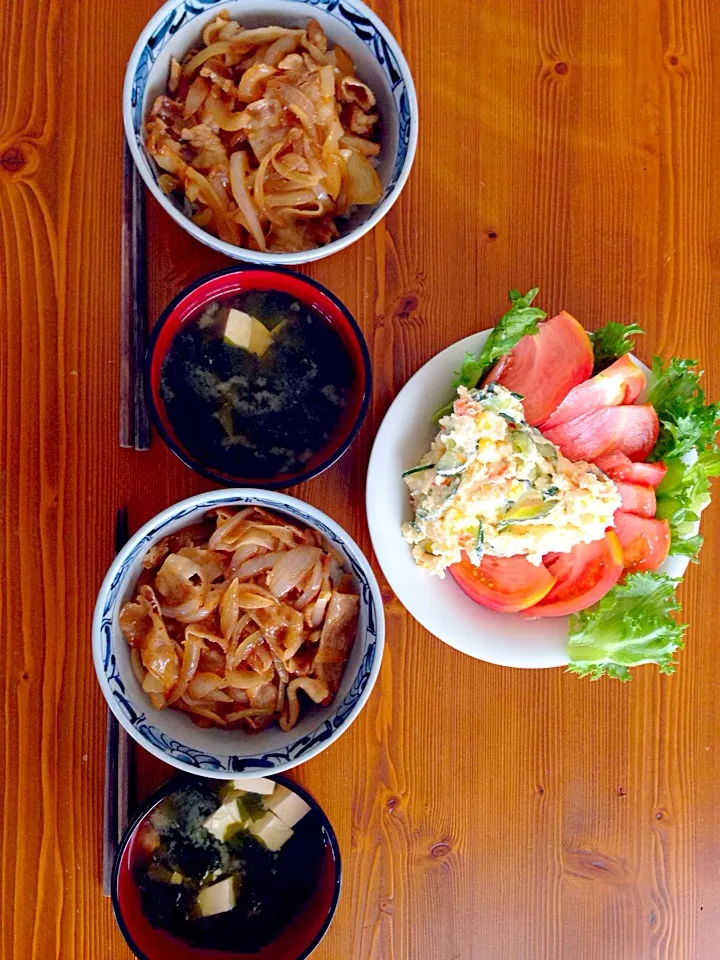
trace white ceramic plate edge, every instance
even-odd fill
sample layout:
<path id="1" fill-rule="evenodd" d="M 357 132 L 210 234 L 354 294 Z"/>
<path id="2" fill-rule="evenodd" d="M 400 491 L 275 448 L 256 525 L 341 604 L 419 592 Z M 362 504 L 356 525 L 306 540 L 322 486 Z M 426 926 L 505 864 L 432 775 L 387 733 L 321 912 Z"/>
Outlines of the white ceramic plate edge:
<path id="1" fill-rule="evenodd" d="M 525 621 L 517 615 L 498 614 L 480 607 L 464 595 L 448 578 L 441 582 L 419 571 L 411 560 L 409 548 L 400 535 L 400 522 L 411 517 L 409 499 L 400 473 L 425 453 L 436 431 L 430 419 L 432 413 L 451 393 L 449 385 L 465 351 L 478 352 L 490 333 L 489 329 L 471 335 L 449 346 L 426 362 L 404 385 L 387 411 L 376 436 L 368 466 L 366 489 L 366 510 L 371 539 L 379 566 L 393 591 L 414 618 L 431 633 L 452 647 L 475 658 L 501 666 L 534 669 L 566 666 L 569 662 L 566 650 L 568 617 Z M 659 571 L 680 578 L 688 565 L 687 557 L 669 557 Z M 401 434 L 411 448 L 413 426 L 419 436 L 428 437 L 425 446 L 415 441 L 413 454 L 404 458 L 398 450 L 398 438 Z M 419 408 L 414 422 L 405 416 L 408 399 L 418 396 L 425 402 L 426 414 Z M 632 354 L 634 361 L 648 377 L 652 371 Z M 522 643 L 511 633 L 520 627 L 528 642 Z M 400 431 L 398 417 L 410 424 L 410 430 Z M 402 507 L 388 510 L 388 502 L 397 504 L 401 498 Z M 468 629 L 474 614 L 477 630 Z M 481 625 L 486 631 L 481 639 L 477 635 Z M 428 599 L 430 592 L 435 594 L 435 605 Z M 492 639 L 497 630 L 497 644 Z M 416 579 L 413 570 L 422 576 Z"/>

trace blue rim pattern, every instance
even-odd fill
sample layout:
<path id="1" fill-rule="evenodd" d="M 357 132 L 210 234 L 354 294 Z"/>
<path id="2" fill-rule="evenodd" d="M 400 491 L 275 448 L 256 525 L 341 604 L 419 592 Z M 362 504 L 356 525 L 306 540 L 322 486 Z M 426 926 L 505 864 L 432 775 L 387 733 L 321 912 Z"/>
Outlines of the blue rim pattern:
<path id="1" fill-rule="evenodd" d="M 411 125 L 410 101 L 406 85 L 395 54 L 376 26 L 366 15 L 355 8 L 349 0 L 304 0 L 305 4 L 319 8 L 351 29 L 355 34 L 372 52 L 389 81 L 398 116 L 398 148 L 392 175 L 380 203 L 392 193 L 398 181 L 407 157 L 410 139 Z M 142 108 L 144 93 L 152 66 L 161 50 L 177 31 L 192 19 L 207 13 L 209 8 L 218 4 L 218 0 L 185 0 L 173 9 L 151 35 L 138 60 L 132 84 L 131 100 L 134 132 L 139 149 L 145 154 L 143 133 Z M 154 177 L 156 174 L 154 165 L 150 164 Z"/>
<path id="2" fill-rule="evenodd" d="M 113 618 L 126 568 L 145 552 L 166 526 L 198 511 L 197 505 L 190 506 L 150 529 L 135 546 L 110 584 L 102 612 L 100 628 L 103 646 L 103 670 L 113 699 L 138 734 L 155 748 L 181 762 L 199 770 L 226 771 L 230 774 L 248 771 L 266 771 L 285 763 L 296 762 L 312 749 L 329 738 L 348 718 L 365 690 L 372 671 L 377 649 L 378 618 L 372 591 L 365 572 L 347 543 L 319 519 L 284 503 L 280 508 L 276 500 L 255 495 L 244 497 L 240 494 L 233 497 L 233 504 L 259 504 L 273 510 L 281 509 L 321 532 L 326 539 L 340 548 L 361 588 L 361 603 L 366 612 L 365 643 L 366 649 L 351 688 L 332 714 L 320 726 L 283 749 L 246 756 L 227 755 L 224 764 L 220 758 L 184 744 L 155 727 L 144 713 L 138 713 L 128 697 L 113 652 Z M 229 504 L 227 495 L 207 499 L 202 506 L 204 511 Z"/>

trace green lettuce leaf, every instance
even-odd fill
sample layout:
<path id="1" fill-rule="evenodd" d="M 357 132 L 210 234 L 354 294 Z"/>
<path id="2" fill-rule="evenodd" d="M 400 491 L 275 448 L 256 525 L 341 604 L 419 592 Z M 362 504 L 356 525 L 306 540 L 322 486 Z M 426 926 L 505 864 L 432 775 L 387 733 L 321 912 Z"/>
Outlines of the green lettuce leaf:
<path id="1" fill-rule="evenodd" d="M 701 536 L 694 531 L 694 526 L 700 518 L 701 511 L 710 501 L 710 478 L 720 475 L 720 449 L 711 448 L 700 453 L 695 463 L 687 464 L 681 460 L 673 459 L 668 462 L 668 472 L 657 490 L 657 505 L 656 518 L 669 521 L 671 533 L 670 554 L 686 556 L 695 561 L 703 541 Z"/>
<path id="2" fill-rule="evenodd" d="M 479 355 L 466 352 L 460 370 L 456 372 L 452 386 L 455 392 L 460 385 L 471 389 L 475 387 L 498 359 L 510 352 L 513 348 L 524 336 L 537 333 L 537 323 L 548 315 L 544 311 L 531 305 L 538 292 L 538 288 L 534 288 L 523 296 L 516 290 L 510 290 L 511 309 L 501 317 L 489 335 Z M 436 412 L 433 418 L 436 422 L 452 410 L 452 402 Z"/>
<path id="3" fill-rule="evenodd" d="M 571 616 L 568 645 L 569 671 L 595 680 L 604 675 L 625 681 L 630 679 L 629 668 L 646 663 L 656 663 L 662 673 L 673 673 L 675 666 L 674 653 L 683 646 L 683 635 L 686 625 L 679 624 L 673 615 L 680 609 L 674 593 L 679 580 L 662 574 L 643 572 L 631 574 L 621 583 L 612 588 L 597 604 Z"/>
<path id="4" fill-rule="evenodd" d="M 635 323 L 625 324 L 611 321 L 589 335 L 593 346 L 594 360 L 593 376 L 605 369 L 617 359 L 633 350 L 635 335 L 641 335 L 645 332 Z"/>
<path id="5" fill-rule="evenodd" d="M 654 406 L 660 421 L 660 431 L 657 443 L 649 458 L 651 460 L 667 460 L 681 457 L 694 450 L 700 453 L 710 446 L 714 446 L 720 424 L 720 404 L 706 402 L 704 392 L 698 383 L 701 373 L 696 370 L 697 361 L 674 358 L 665 366 L 659 357 L 653 359 L 653 378 L 647 401 Z"/>

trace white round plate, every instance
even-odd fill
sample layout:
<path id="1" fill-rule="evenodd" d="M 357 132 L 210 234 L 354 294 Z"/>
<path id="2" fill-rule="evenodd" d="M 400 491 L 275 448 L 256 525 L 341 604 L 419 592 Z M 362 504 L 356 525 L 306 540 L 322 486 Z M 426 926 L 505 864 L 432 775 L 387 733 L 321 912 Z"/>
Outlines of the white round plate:
<path id="1" fill-rule="evenodd" d="M 413 518 L 407 487 L 401 477 L 402 472 L 417 463 L 427 451 L 437 430 L 431 415 L 452 397 L 450 385 L 466 351 L 478 354 L 490 332 L 486 330 L 472 335 L 448 347 L 425 364 L 405 385 L 387 412 L 375 440 L 369 464 L 366 489 L 366 505 L 369 528 L 374 550 L 385 577 L 398 598 L 417 621 L 434 635 L 454 648 L 475 658 L 499 665 L 522 668 L 541 668 L 562 666 L 568 663 L 567 649 L 568 617 L 524 620 L 518 615 L 496 613 L 473 602 L 462 592 L 449 575 L 442 579 L 429 575 L 416 566 L 400 532 L 401 524 Z M 670 557 L 660 570 L 674 576 L 681 576 L 687 566 L 686 557 Z M 649 377 L 650 372 L 646 366 L 632 357 Z"/>

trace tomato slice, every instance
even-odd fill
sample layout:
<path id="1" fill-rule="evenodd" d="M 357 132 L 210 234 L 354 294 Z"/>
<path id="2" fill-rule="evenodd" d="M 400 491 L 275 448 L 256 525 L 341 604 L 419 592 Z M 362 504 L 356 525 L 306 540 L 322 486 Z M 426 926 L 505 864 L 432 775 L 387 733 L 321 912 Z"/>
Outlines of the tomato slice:
<path id="1" fill-rule="evenodd" d="M 572 461 L 594 461 L 613 451 L 624 453 L 631 461 L 642 461 L 647 457 L 656 443 L 659 430 L 658 418 L 653 405 L 646 404 L 620 406 L 597 409 L 581 415 L 552 428 L 543 430 L 544 435 L 559 447 L 563 454 Z"/>
<path id="2" fill-rule="evenodd" d="M 663 462 L 645 463 L 633 463 L 625 454 L 615 451 L 595 460 L 595 464 L 607 474 L 611 479 L 646 485 L 657 488 L 664 478 L 668 468 Z"/>
<path id="3" fill-rule="evenodd" d="M 555 580 L 555 585 L 543 599 L 522 614 L 524 618 L 559 617 L 580 611 L 597 602 L 615 585 L 623 572 L 624 562 L 623 550 L 615 533 L 608 530 L 603 539 L 586 544 L 578 544 L 569 553 L 550 554 L 543 558 L 543 563 Z"/>
<path id="4" fill-rule="evenodd" d="M 532 425 L 539 425 L 555 410 L 572 388 L 586 380 L 592 372 L 593 362 L 592 346 L 585 330 L 571 315 L 563 311 L 557 316 L 539 324 L 537 333 L 523 337 L 508 355 L 499 360 L 486 379 L 485 383 L 494 381 L 523 396 L 524 409 L 527 422 Z"/>
<path id="5" fill-rule="evenodd" d="M 670 529 L 667 521 L 643 518 L 619 510 L 614 517 L 614 529 L 621 544 L 625 557 L 625 569 L 631 572 L 648 571 L 656 570 L 664 561 L 668 555 L 670 544 Z"/>
<path id="6" fill-rule="evenodd" d="M 645 375 L 629 356 L 622 356 L 605 370 L 575 387 L 570 391 L 557 408 L 541 426 L 541 430 L 553 427 L 594 409 L 634 403 L 646 383 Z"/>
<path id="7" fill-rule="evenodd" d="M 619 480 L 614 480 L 621 498 L 621 511 L 652 519 L 656 512 L 656 498 L 654 489 L 650 486 L 642 484 L 630 483 Z"/>
<path id="8" fill-rule="evenodd" d="M 535 567 L 523 555 L 504 558 L 486 555 L 476 568 L 465 555 L 460 562 L 449 567 L 451 574 L 462 590 L 474 601 L 493 610 L 506 613 L 518 612 L 537 603 L 552 589 L 555 579 L 543 565 Z"/>

